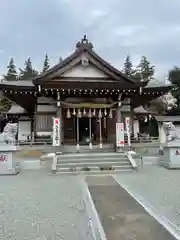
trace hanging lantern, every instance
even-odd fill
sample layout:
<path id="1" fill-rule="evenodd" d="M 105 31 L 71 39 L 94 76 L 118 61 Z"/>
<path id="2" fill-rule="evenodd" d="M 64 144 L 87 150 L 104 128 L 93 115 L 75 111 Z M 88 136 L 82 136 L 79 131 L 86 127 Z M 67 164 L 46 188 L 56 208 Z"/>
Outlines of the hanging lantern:
<path id="1" fill-rule="evenodd" d="M 83 113 L 84 117 L 86 115 L 86 111 L 84 107 Z"/>
<path id="2" fill-rule="evenodd" d="M 90 108 L 89 110 L 88 117 L 91 118 L 92 117 L 91 110 Z"/>
<path id="3" fill-rule="evenodd" d="M 109 114 L 109 118 L 113 118 L 112 113 L 112 109 L 110 107 Z"/>
<path id="4" fill-rule="evenodd" d="M 66 117 L 68 118 L 72 118 L 71 117 L 70 109 L 68 107 Z"/>
<path id="5" fill-rule="evenodd" d="M 78 109 L 77 117 L 80 118 L 82 117 L 81 111 L 82 110 Z"/>
<path id="6" fill-rule="evenodd" d="M 74 107 L 73 111 L 73 115 L 76 115 L 76 111 Z"/>
<path id="7" fill-rule="evenodd" d="M 93 112 L 93 116 L 96 116 L 96 109 L 94 109 Z"/>
<path id="8" fill-rule="evenodd" d="M 98 116 L 100 118 L 102 118 L 102 112 L 100 108 Z"/>
<path id="9" fill-rule="evenodd" d="M 147 123 L 148 121 L 147 117 L 145 117 L 144 122 Z"/>
<path id="10" fill-rule="evenodd" d="M 107 111 L 105 107 L 104 112 L 105 117 L 107 115 Z"/>

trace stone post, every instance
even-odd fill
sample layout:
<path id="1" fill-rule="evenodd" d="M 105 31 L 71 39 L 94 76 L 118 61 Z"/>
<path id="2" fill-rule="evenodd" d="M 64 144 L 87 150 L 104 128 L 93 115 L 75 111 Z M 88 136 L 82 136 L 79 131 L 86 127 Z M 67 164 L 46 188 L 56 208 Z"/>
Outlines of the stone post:
<path id="1" fill-rule="evenodd" d="M 166 143 L 167 138 L 166 135 L 166 130 L 165 130 L 162 122 L 158 122 L 158 126 L 159 136 L 160 143 L 161 145 L 165 143 Z"/>
<path id="2" fill-rule="evenodd" d="M 121 123 L 122 121 L 122 115 L 120 106 L 118 106 L 116 110 L 116 121 L 117 123 Z"/>
<path id="3" fill-rule="evenodd" d="M 138 137 L 140 129 L 139 124 L 139 120 L 138 119 L 134 119 L 133 122 L 133 128 L 134 138 L 137 139 L 138 139 Z"/>

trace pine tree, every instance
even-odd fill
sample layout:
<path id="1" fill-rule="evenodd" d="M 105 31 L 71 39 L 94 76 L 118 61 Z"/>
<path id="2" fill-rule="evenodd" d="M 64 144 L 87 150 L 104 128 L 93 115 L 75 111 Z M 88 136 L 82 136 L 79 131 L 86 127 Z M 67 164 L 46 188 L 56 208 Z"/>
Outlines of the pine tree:
<path id="1" fill-rule="evenodd" d="M 11 57 L 8 67 L 7 65 L 8 71 L 6 75 L 4 75 L 4 79 L 8 81 L 16 81 L 17 79 L 17 74 L 16 67 L 14 61 L 13 57 L 12 59 Z"/>
<path id="2" fill-rule="evenodd" d="M 48 70 L 50 66 L 49 63 L 49 59 L 47 53 L 45 56 L 43 68 L 43 72 L 47 71 Z"/>
<path id="3" fill-rule="evenodd" d="M 147 57 L 143 56 L 142 57 L 140 63 L 134 71 L 132 71 L 132 78 L 137 81 L 146 81 L 148 82 L 151 78 L 152 80 L 155 70 L 155 66 L 150 64 L 150 63 L 147 59 Z"/>
<path id="4" fill-rule="evenodd" d="M 144 81 L 148 81 L 153 77 L 155 70 L 155 68 L 154 70 L 155 66 L 153 64 L 152 67 L 150 63 L 147 58 L 148 57 L 142 56 L 139 66 L 140 71 L 141 75 L 141 77 Z"/>
<path id="5" fill-rule="evenodd" d="M 132 63 L 129 55 L 128 55 L 125 60 L 124 65 L 123 71 L 125 75 L 130 76 L 132 75 Z"/>
<path id="6" fill-rule="evenodd" d="M 22 69 L 19 69 L 20 71 L 19 79 L 22 80 L 27 80 L 38 75 L 38 70 L 37 72 L 34 68 L 33 70 L 32 64 L 30 56 L 27 60 L 26 62 L 25 60 L 25 67 L 22 71 Z"/>

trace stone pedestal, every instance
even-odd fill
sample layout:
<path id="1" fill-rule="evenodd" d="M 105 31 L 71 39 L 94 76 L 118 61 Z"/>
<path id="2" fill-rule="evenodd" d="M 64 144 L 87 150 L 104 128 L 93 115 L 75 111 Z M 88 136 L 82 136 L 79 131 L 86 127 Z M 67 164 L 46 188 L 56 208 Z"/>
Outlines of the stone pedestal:
<path id="1" fill-rule="evenodd" d="M 169 169 L 180 169 L 180 140 L 176 140 L 176 141 L 169 142 L 163 145 L 163 155 L 160 156 L 160 166 L 163 166 Z"/>
<path id="2" fill-rule="evenodd" d="M 13 156 L 15 152 L 19 151 L 20 150 L 19 147 L 13 145 L 3 144 L 5 145 L 0 145 L 0 175 L 14 175 L 18 174 L 21 170 L 20 166 L 20 162 L 15 158 L 17 157 Z"/>

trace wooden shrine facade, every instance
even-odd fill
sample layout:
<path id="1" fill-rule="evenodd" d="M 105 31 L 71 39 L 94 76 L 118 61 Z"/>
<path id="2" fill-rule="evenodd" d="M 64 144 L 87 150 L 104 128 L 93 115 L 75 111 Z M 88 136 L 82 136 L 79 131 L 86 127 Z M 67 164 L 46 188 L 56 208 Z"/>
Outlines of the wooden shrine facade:
<path id="1" fill-rule="evenodd" d="M 104 141 L 115 142 L 115 136 L 116 122 L 122 122 L 126 116 L 130 116 L 132 120 L 134 115 L 133 110 L 149 101 L 162 95 L 168 92 L 173 87 L 170 85 L 157 85 L 149 84 L 145 81 L 137 82 L 123 74 L 101 58 L 94 50 L 92 44 L 84 37 L 81 41 L 77 43 L 75 51 L 68 57 L 60 63 L 43 73 L 32 79 L 25 79 L 24 81 L 8 82 L 0 82 L 0 90 L 10 99 L 25 110 L 27 116 L 29 116 L 30 126 L 28 131 L 30 131 L 29 136 L 32 140 L 39 136 L 50 136 L 52 132 L 52 117 L 58 116 L 61 120 L 61 142 L 78 144 L 85 141 L 99 142 L 101 146 Z M 23 126 L 21 131 L 26 131 L 27 127 Z"/>

